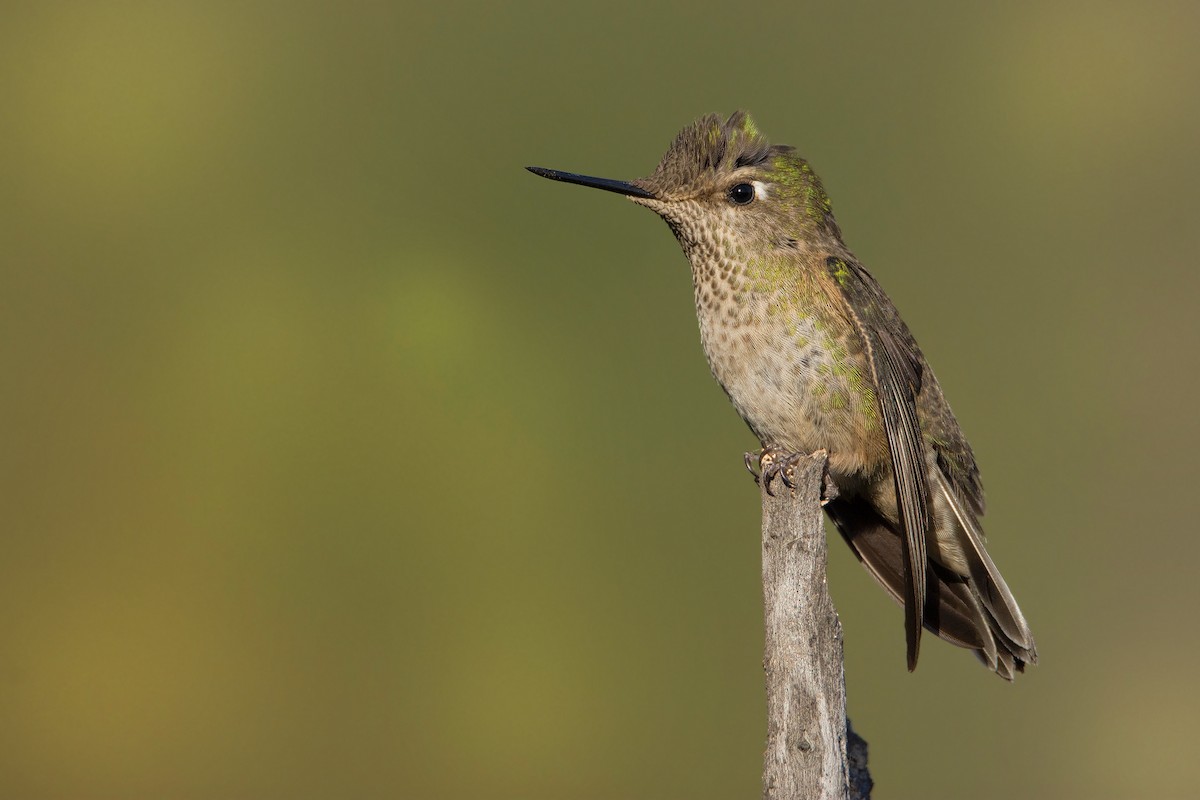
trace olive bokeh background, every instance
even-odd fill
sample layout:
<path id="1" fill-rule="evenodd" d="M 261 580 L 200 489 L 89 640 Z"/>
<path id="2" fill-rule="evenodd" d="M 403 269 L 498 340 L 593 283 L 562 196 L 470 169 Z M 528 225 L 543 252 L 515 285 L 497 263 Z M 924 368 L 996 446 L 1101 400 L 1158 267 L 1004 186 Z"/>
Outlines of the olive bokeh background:
<path id="1" fill-rule="evenodd" d="M 664 224 L 616 196 L 535 179 L 526 163 L 626 179 L 650 172 L 676 131 L 701 113 L 748 108 L 771 139 L 796 145 L 824 179 L 848 242 L 896 301 L 934 366 L 983 467 L 992 550 L 1037 633 L 1043 664 L 1009 686 L 961 651 L 928 639 L 917 672 L 905 672 L 902 615 L 834 538 L 830 582 L 845 628 L 850 715 L 869 743 L 879 798 L 1183 798 L 1200 782 L 1193 722 L 1200 716 L 1196 498 L 1200 119 L 1200 8 L 1193 3 L 658 4 L 609 0 L 602 3 L 38 3 L 7 7 L 0 25 L 0 364 L 0 471 L 0 796 L 15 798 L 671 798 L 757 797 L 764 737 L 757 494 L 740 461 L 755 444 L 709 375 L 699 347 L 686 262 Z"/>

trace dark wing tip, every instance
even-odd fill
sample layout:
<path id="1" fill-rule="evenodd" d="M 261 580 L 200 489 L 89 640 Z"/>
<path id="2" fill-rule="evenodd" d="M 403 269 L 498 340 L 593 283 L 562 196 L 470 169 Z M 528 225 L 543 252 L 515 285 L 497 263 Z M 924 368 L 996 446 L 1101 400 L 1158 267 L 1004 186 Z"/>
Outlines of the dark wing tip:
<path id="1" fill-rule="evenodd" d="M 919 656 L 921 635 L 923 624 L 916 614 L 910 613 L 909 607 L 913 605 L 912 598 L 907 598 L 905 605 L 905 615 L 907 668 L 909 672 L 915 672 Z"/>

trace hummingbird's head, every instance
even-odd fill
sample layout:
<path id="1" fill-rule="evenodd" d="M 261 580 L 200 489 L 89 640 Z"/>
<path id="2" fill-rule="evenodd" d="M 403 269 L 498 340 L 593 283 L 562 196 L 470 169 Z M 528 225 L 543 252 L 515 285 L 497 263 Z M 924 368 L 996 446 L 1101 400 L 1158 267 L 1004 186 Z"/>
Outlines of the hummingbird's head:
<path id="1" fill-rule="evenodd" d="M 716 115 L 707 115 L 680 131 L 652 175 L 627 182 L 596 178 L 531 167 L 531 171 L 542 176 L 624 194 L 640 205 L 650 208 L 666 220 L 687 251 L 706 241 L 736 240 L 746 248 L 762 253 L 762 248 L 804 248 L 827 241 L 829 236 L 840 242 L 840 233 L 821 182 L 805 160 L 789 146 L 769 144 L 746 113 L 739 110 L 723 121 Z"/>

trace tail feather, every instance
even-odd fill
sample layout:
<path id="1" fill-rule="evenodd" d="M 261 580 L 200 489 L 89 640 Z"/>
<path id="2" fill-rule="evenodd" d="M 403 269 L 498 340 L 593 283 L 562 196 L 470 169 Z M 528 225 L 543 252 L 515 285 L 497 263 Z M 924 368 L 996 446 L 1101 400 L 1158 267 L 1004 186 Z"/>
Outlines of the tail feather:
<path id="1" fill-rule="evenodd" d="M 973 512 L 965 506 L 949 485 L 939 470 L 931 470 L 933 477 L 933 491 L 939 492 L 952 510 L 964 536 L 960 537 L 973 586 L 998 634 L 1007 640 L 1008 649 L 1024 663 L 1036 664 L 1036 649 L 1031 631 L 1011 591 L 988 553 L 984 543 L 985 537 Z"/>
<path id="2" fill-rule="evenodd" d="M 988 557 L 983 565 L 962 576 L 931 559 L 928 572 L 929 579 L 923 614 L 923 624 L 926 629 L 950 643 L 972 650 L 987 667 L 1008 680 L 1023 670 L 1026 663 L 1037 663 L 1032 637 L 1011 594 Z M 903 603 L 905 586 L 902 536 L 865 498 L 853 497 L 836 499 L 826 506 L 826 510 L 857 558 L 898 603 Z M 980 539 L 976 548 L 969 550 L 967 560 L 973 564 L 976 549 L 986 554 Z M 1010 603 L 996 602 L 997 598 L 1008 599 Z M 981 585 L 985 587 L 986 596 L 979 590 Z"/>

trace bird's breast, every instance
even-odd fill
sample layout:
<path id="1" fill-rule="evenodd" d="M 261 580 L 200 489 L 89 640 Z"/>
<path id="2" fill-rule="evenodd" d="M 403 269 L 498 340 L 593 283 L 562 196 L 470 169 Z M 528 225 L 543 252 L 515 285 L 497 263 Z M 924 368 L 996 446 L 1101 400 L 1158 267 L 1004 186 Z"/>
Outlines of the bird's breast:
<path id="1" fill-rule="evenodd" d="M 855 330 L 836 308 L 820 302 L 822 295 L 794 282 L 782 287 L 760 291 L 736 280 L 725 281 L 694 272 L 696 306 L 704 350 L 711 370 L 737 410 L 763 443 L 794 452 L 830 451 L 830 469 L 847 476 L 875 470 L 887 455 L 886 442 L 862 344 Z"/>

